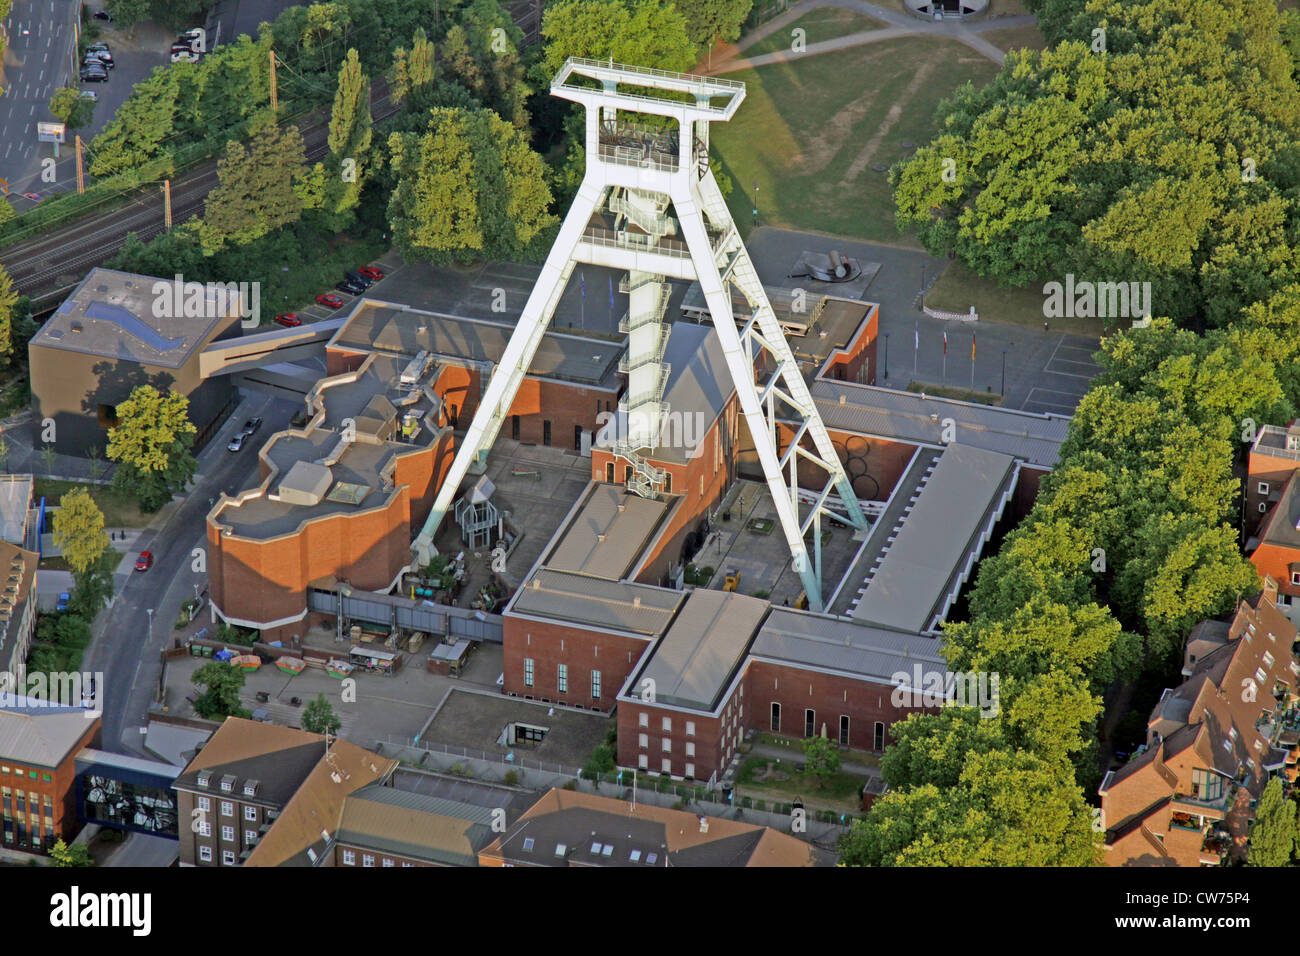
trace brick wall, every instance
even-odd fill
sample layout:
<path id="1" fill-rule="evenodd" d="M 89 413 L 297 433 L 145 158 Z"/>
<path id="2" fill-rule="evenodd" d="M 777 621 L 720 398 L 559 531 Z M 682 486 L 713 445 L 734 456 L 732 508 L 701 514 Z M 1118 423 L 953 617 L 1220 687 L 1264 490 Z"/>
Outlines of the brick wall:
<path id="1" fill-rule="evenodd" d="M 504 692 L 521 697 L 557 702 L 608 712 L 627 677 L 648 646 L 648 640 L 563 624 L 520 618 L 507 614 L 504 620 L 504 646 L 503 650 Z M 592 698 L 591 674 L 598 669 L 601 675 L 600 699 Z M 567 694 L 558 692 L 559 664 L 567 665 Z M 525 659 L 533 659 L 533 684 L 525 684 Z"/>
<path id="2" fill-rule="evenodd" d="M 674 776 L 706 780 L 715 772 L 720 773 L 735 746 L 734 733 L 727 739 L 728 749 L 722 739 L 724 721 L 707 715 L 686 713 L 644 703 L 630 703 L 625 700 L 620 702 L 618 710 L 618 764 L 627 767 L 642 767 L 650 773 L 663 773 L 663 760 L 669 760 L 669 773 Z M 694 754 L 688 753 L 688 747 L 694 747 Z M 670 748 L 664 751 L 665 740 Z M 664 725 L 665 719 L 669 722 L 667 730 Z"/>
<path id="3" fill-rule="evenodd" d="M 47 767 L 17 762 L 0 755 L 0 787 L 9 789 L 9 799 L 3 802 L 4 826 L 0 833 L 0 845 L 7 848 L 47 853 L 58 837 L 70 842 L 79 829 L 76 801 L 76 778 L 75 755 L 84 748 L 99 746 L 102 718 L 86 721 L 86 731 L 57 767 Z M 17 828 L 19 815 L 28 831 L 27 847 L 18 847 Z M 32 824 L 32 807 L 34 801 L 41 842 L 38 851 L 32 848 L 30 840 L 38 831 Z M 52 823 L 48 828 L 44 804 L 47 796 L 51 799 Z M 25 796 L 24 803 L 25 811 L 20 815 L 17 810 L 17 794 L 20 790 Z M 28 795 L 37 794 L 33 802 Z"/>
<path id="4" fill-rule="evenodd" d="M 1257 533 L 1271 503 L 1277 501 L 1285 485 L 1300 465 L 1296 460 L 1275 457 L 1251 450 L 1248 460 L 1248 476 L 1245 483 L 1244 526 L 1248 536 Z M 1267 483 L 1267 492 L 1260 492 L 1260 482 Z M 1261 503 L 1265 508 L 1260 510 Z"/>

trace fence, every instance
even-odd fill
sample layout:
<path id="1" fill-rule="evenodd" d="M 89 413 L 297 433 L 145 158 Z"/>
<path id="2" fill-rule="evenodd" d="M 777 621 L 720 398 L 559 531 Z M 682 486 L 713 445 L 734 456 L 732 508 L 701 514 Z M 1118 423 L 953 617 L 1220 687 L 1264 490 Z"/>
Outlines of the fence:
<path id="1" fill-rule="evenodd" d="M 970 309 L 969 313 L 957 313 L 938 310 L 923 306 L 922 311 L 928 316 L 942 320 L 972 322 L 978 321 L 979 317 L 973 306 Z"/>

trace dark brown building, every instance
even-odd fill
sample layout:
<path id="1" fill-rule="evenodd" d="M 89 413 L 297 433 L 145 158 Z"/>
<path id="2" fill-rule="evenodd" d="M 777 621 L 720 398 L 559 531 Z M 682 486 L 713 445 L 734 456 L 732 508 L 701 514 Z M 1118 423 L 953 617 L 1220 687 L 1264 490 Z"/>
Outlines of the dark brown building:
<path id="1" fill-rule="evenodd" d="M 3 813 L 3 849 L 47 853 L 57 839 L 71 840 L 77 831 L 75 758 L 79 752 L 98 743 L 101 726 L 101 717 L 77 708 L 40 706 L 33 707 L 13 706 L 0 710 L 0 807 Z"/>

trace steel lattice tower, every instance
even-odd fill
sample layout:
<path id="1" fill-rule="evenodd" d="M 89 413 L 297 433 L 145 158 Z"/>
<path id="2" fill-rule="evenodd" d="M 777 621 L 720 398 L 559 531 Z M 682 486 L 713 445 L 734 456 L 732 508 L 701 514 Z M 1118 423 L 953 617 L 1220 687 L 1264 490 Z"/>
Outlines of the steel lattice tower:
<path id="1" fill-rule="evenodd" d="M 820 521 L 823 513 L 861 530 L 867 527 L 863 512 L 709 167 L 709 123 L 730 120 L 745 96 L 745 85 L 734 81 L 570 58 L 552 81 L 551 94 L 583 104 L 586 111 L 586 173 L 422 530 L 413 545 L 423 563 L 433 554 L 432 537 L 471 467 L 482 468 L 577 263 L 588 263 L 628 272 L 629 311 L 620 328 L 628 334 L 628 352 L 619 368 L 628 374 L 628 390 L 620 408 L 629 422 L 613 452 L 634 466 L 629 491 L 653 496 L 664 477 L 640 453 L 655 446 L 664 409 L 661 399 L 668 371 L 663 362 L 668 278 L 699 281 L 785 537 L 812 609 L 822 611 Z M 829 478 L 801 520 L 797 466 L 802 457 Z M 729 284 L 739 289 L 752 312 L 738 329 Z M 778 419 L 794 433 L 784 453 L 777 454 Z M 755 352 L 765 353 L 774 372 L 755 375 Z M 613 217 L 614 230 L 594 227 L 591 220 L 598 211 Z M 630 118 L 638 114 L 664 118 L 647 125 Z M 813 556 L 803 539 L 811 526 Z"/>

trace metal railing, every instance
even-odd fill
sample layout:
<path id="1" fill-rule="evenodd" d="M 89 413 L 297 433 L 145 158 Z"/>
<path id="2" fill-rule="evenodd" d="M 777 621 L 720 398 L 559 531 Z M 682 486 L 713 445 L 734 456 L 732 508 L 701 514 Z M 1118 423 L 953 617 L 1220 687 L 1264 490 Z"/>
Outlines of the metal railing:
<path id="1" fill-rule="evenodd" d="M 660 240 L 652 244 L 646 241 L 652 237 L 638 237 L 626 232 L 617 232 L 595 227 L 587 230 L 583 235 L 581 241 L 593 245 L 659 254 L 684 259 L 691 259 L 689 249 L 682 244 L 666 240 Z"/>

